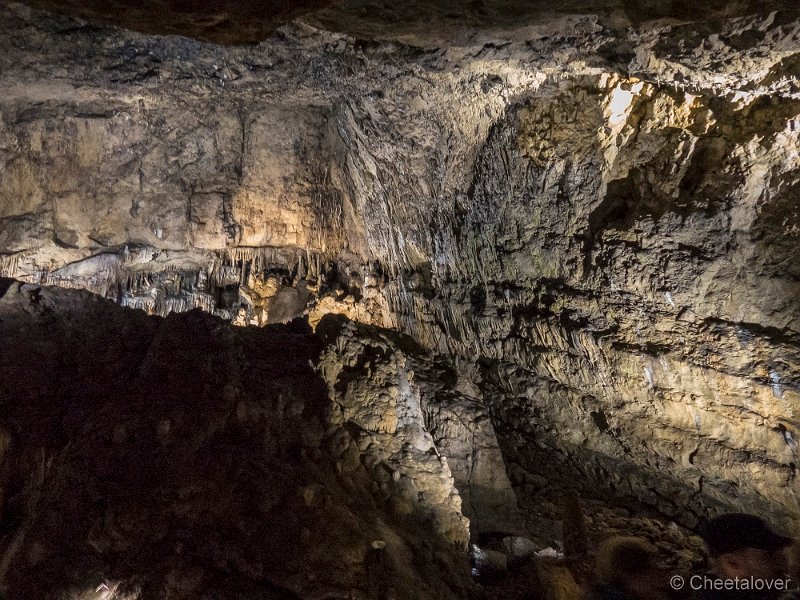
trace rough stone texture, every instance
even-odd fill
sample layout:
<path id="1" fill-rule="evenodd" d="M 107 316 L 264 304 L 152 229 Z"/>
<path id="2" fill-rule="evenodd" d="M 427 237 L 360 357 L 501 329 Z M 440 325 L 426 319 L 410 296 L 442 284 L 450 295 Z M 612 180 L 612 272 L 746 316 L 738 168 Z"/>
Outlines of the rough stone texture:
<path id="1" fill-rule="evenodd" d="M 709 499 L 758 511 L 767 497 L 776 511 L 797 514 L 794 480 L 798 360 L 797 249 L 788 243 L 798 228 L 797 197 L 797 104 L 795 99 L 756 100 L 741 109 L 719 100 L 706 102 L 683 91 L 657 91 L 647 84 L 609 81 L 602 78 L 557 85 L 552 92 L 511 113 L 493 129 L 478 159 L 472 196 L 463 205 L 465 223 L 444 261 L 440 298 L 397 302 L 400 326 L 412 316 L 411 329 L 431 346 L 463 353 L 470 351 L 496 362 L 487 367 L 496 374 L 495 416 L 517 445 L 554 434 L 556 446 L 583 464 L 578 470 L 616 488 L 624 488 L 668 514 L 680 514 L 689 525 L 700 511 L 685 508 Z M 647 467 L 643 481 L 629 474 L 630 458 L 639 456 Z M 619 96 L 627 97 L 622 115 L 615 113 Z M 441 330 L 423 317 L 436 314 Z M 475 285 L 465 290 L 463 275 Z M 654 484 L 651 477 L 674 479 Z M 762 237 L 768 229 L 774 244 Z"/>
<path id="2" fill-rule="evenodd" d="M 522 527 L 514 493 L 506 473 L 502 454 L 482 399 L 470 396 L 460 390 L 456 368 L 446 362 L 433 362 L 421 348 L 411 348 L 399 338 L 391 339 L 385 330 L 360 327 L 351 322 L 344 329 L 320 361 L 320 370 L 330 389 L 330 395 L 341 409 L 341 421 L 358 432 L 357 440 L 362 451 L 372 456 L 376 471 L 389 484 L 391 479 L 402 482 L 408 477 L 415 483 L 421 497 L 438 507 L 439 530 L 451 532 L 448 537 L 465 545 L 470 536 L 474 539 L 487 532 L 519 531 Z M 443 474 L 447 482 L 432 479 L 426 488 L 424 473 Z"/>
<path id="3" fill-rule="evenodd" d="M 330 348 L 304 325 L 237 328 L 197 310 L 163 319 L 124 309 L 87 293 L 0 280 L 0 333 L 6 350 L 0 356 L 0 509 L 3 542 L 0 557 L 0 586 L 7 598 L 194 598 L 463 598 L 471 595 L 465 549 L 468 531 L 445 459 L 438 457 L 431 436 L 423 431 L 419 400 L 400 395 L 392 398 L 397 424 L 359 434 L 371 422 L 353 416 L 378 409 L 366 397 L 344 392 L 352 415 L 341 414 L 339 397 L 328 397 L 341 381 L 326 382 L 318 375 L 352 359 L 350 329 L 340 339 L 330 326 Z M 347 367 L 347 382 L 355 391 L 374 385 L 368 365 L 359 363 Z M 390 349 L 383 365 L 390 380 L 403 354 Z M 314 369 L 322 350 L 324 369 Z"/>
<path id="4" fill-rule="evenodd" d="M 696 4 L 681 0 L 571 0 L 554 5 L 544 0 L 440 0 L 395 2 L 388 0 L 306 0 L 289 2 L 285 0 L 136 0 L 123 6 L 112 0 L 28 0 L 27 5 L 149 33 L 174 34 L 224 44 L 250 44 L 260 42 L 279 25 L 298 15 L 313 25 L 363 38 L 437 42 L 446 45 L 462 40 L 472 40 L 488 32 L 509 31 L 524 25 L 547 26 L 565 15 L 599 15 L 605 25 L 618 28 L 655 20 L 678 21 L 727 18 L 755 13 L 796 8 L 792 0 L 739 0 L 732 2 L 717 0 Z"/>
<path id="5" fill-rule="evenodd" d="M 447 457 L 462 499 L 464 514 L 470 519 L 470 530 L 474 538 L 480 538 L 481 534 L 516 533 L 525 530 L 521 525 L 516 499 L 506 472 L 506 466 L 481 390 L 475 386 L 465 387 L 463 377 L 464 367 L 457 364 L 454 371 L 434 372 L 435 378 L 428 380 L 440 382 L 435 394 L 426 396 L 424 404 L 427 426 L 430 430 L 440 452 Z M 458 376 L 454 385 L 451 381 Z"/>
<path id="6" fill-rule="evenodd" d="M 352 428 L 359 448 L 369 456 L 369 463 L 387 496 L 390 489 L 396 485 L 405 492 L 397 499 L 399 512 L 411 512 L 415 499 L 438 507 L 434 515 L 437 530 L 446 531 L 451 539 L 466 550 L 469 534 L 468 525 L 461 513 L 461 502 L 445 458 L 439 455 L 432 437 L 425 427 L 419 390 L 413 384 L 414 372 L 410 370 L 405 356 L 386 340 L 365 338 L 356 334 L 355 327 L 350 327 L 348 336 L 337 339 L 328 354 L 322 358 L 320 365 L 322 375 L 329 385 L 329 393 L 340 409 L 340 421 Z"/>
<path id="7" fill-rule="evenodd" d="M 277 27 L 294 17 L 315 8 L 325 6 L 330 0 L 134 0 L 123 4 L 110 0 L 34 0 L 28 5 L 86 19 L 92 22 L 104 22 L 139 31 L 150 33 L 180 35 L 222 44 L 255 44 L 262 40 Z"/>
<path id="8" fill-rule="evenodd" d="M 330 311 L 406 333 L 435 354 L 460 356 L 458 397 L 437 399 L 429 427 L 431 438 L 462 456 L 461 433 L 450 439 L 460 414 L 489 415 L 507 464 L 518 466 L 519 485 L 542 489 L 541 479 L 632 500 L 693 526 L 701 515 L 728 507 L 754 510 L 788 522 L 800 518 L 796 491 L 800 334 L 798 129 L 800 125 L 800 23 L 796 9 L 748 17 L 688 22 L 660 21 L 625 30 L 585 13 L 449 40 L 371 41 L 291 23 L 257 47 L 224 49 L 183 39 L 147 37 L 88 26 L 9 5 L 0 15 L 0 243 L 4 274 L 85 288 L 158 314 L 198 306 L 242 323 L 265 323 L 307 312 L 314 322 Z M 418 428 L 420 414 L 375 418 L 352 408 L 351 400 L 374 393 L 390 408 L 401 381 L 392 379 L 405 359 L 384 348 L 375 367 L 383 382 L 334 392 L 346 415 L 378 437 L 402 423 Z M 448 465 L 455 480 L 492 481 L 503 496 L 502 476 L 457 461 Z M 353 340 L 355 357 L 373 343 Z M 483 483 L 469 488 L 472 505 Z"/>

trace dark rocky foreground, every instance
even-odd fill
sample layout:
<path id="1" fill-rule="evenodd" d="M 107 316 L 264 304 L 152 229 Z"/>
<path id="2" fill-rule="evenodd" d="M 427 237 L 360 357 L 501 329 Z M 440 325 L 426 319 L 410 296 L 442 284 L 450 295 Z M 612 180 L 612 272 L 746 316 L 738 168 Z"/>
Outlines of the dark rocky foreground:
<path id="1" fill-rule="evenodd" d="M 345 421 L 315 366 L 326 344 L 302 324 L 239 329 L 199 311 L 159 318 L 120 308 L 86 293 L 71 293 L 4 280 L 0 306 L 0 400 L 3 551 L 0 578 L 8 598 L 100 598 L 89 593 L 107 586 L 121 598 L 380 598 L 391 589 L 397 598 L 448 598 L 469 596 L 465 523 L 452 499 L 453 485 L 447 466 L 410 442 L 402 448 L 403 457 L 378 456 L 365 440 L 374 432 L 367 422 L 362 434 L 358 417 Z M 335 384 L 346 387 L 365 373 L 357 368 Z M 383 550 L 371 547 L 376 540 L 385 543 Z"/>
<path id="2" fill-rule="evenodd" d="M 0 585 L 7 598 L 132 599 L 243 598 L 572 598 L 591 581 L 592 555 L 599 542 L 610 535 L 634 533 L 658 543 L 676 571 L 696 568 L 701 560 L 699 540 L 628 494 L 611 495 L 600 487 L 593 488 L 554 454 L 541 451 L 536 463 L 489 412 L 479 393 L 450 360 L 432 355 L 407 337 L 329 314 L 314 333 L 304 321 L 241 329 L 199 310 L 158 317 L 114 305 L 87 292 L 37 286 L 3 278 L 0 288 L 0 334 L 8 351 L 0 355 L 1 513 Z M 483 571 L 477 581 L 469 576 L 477 548 L 503 559 L 501 572 Z M 538 559 L 531 553 L 547 548 L 567 551 L 567 560 Z M 494 422 L 502 433 L 499 447 Z"/>

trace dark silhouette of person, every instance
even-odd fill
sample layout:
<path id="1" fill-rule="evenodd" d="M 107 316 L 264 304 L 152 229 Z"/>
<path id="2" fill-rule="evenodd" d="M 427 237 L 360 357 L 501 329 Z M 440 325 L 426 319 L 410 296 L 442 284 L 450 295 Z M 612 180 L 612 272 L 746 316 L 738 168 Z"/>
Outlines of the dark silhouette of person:
<path id="1" fill-rule="evenodd" d="M 597 552 L 595 572 L 598 581 L 589 592 L 587 600 L 670 600 L 670 596 L 667 573 L 658 563 L 658 554 L 655 548 L 644 539 L 636 537 L 614 537 L 603 543 Z"/>
<path id="2" fill-rule="evenodd" d="M 771 600 L 800 598 L 787 574 L 788 568 L 786 550 L 792 543 L 792 539 L 776 532 L 761 518 L 754 515 L 742 513 L 732 513 L 719 516 L 709 521 L 699 531 L 705 542 L 710 560 L 711 573 L 700 579 L 696 575 L 691 588 L 698 590 L 700 600 Z"/>

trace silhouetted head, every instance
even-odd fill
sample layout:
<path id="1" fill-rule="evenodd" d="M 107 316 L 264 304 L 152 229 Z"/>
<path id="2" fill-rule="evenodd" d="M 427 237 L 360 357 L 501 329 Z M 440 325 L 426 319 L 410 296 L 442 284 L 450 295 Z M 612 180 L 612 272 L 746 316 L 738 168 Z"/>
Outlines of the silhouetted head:
<path id="1" fill-rule="evenodd" d="M 653 600 L 665 597 L 667 586 L 666 571 L 660 566 L 656 549 L 646 540 L 636 537 L 614 537 L 603 543 L 598 551 L 596 562 L 596 573 L 601 582 L 612 585 L 623 590 L 632 598 L 644 600 Z"/>
<path id="2" fill-rule="evenodd" d="M 715 571 L 719 576 L 728 579 L 753 577 L 763 579 L 770 579 L 784 576 L 787 570 L 785 551 L 792 542 L 791 538 L 781 535 L 772 530 L 764 520 L 754 515 L 742 513 L 731 513 L 717 517 L 706 523 L 700 532 L 706 544 Z"/>

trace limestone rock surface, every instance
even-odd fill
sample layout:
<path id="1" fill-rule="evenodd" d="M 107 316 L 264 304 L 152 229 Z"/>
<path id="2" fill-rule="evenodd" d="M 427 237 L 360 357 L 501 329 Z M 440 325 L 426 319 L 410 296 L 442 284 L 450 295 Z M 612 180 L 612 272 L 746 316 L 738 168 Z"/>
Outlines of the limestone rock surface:
<path id="1" fill-rule="evenodd" d="M 329 312 L 406 334 L 427 351 L 458 366 L 449 392 L 423 380 L 437 358 L 414 359 L 389 342 L 351 335 L 340 343 L 355 365 L 332 363 L 326 382 L 342 423 L 350 422 L 387 449 L 385 476 L 436 469 L 436 485 L 454 484 L 464 510 L 478 525 L 514 511 L 500 463 L 507 465 L 517 492 L 546 495 L 548 486 L 632 500 L 691 527 L 709 513 L 732 508 L 757 511 L 790 525 L 800 518 L 796 480 L 800 390 L 800 154 L 800 18 L 796 6 L 755 14 L 749 2 L 734 11 L 633 24 L 585 11 L 449 37 L 394 34 L 377 41 L 367 20 L 350 34 L 334 30 L 329 12 L 286 25 L 256 47 L 224 48 L 183 38 L 147 36 L 96 26 L 10 4 L 0 7 L 0 270 L 8 277 L 91 290 L 122 304 L 162 315 L 198 307 L 241 324 L 277 323 L 302 315 L 319 324 Z M 438 515 L 453 539 L 464 540 L 456 497 L 448 490 Z M 375 379 L 340 379 L 354 366 L 369 368 Z M 419 454 L 431 440 L 448 462 Z M 466 431 L 475 432 L 481 444 L 466 444 Z"/>

